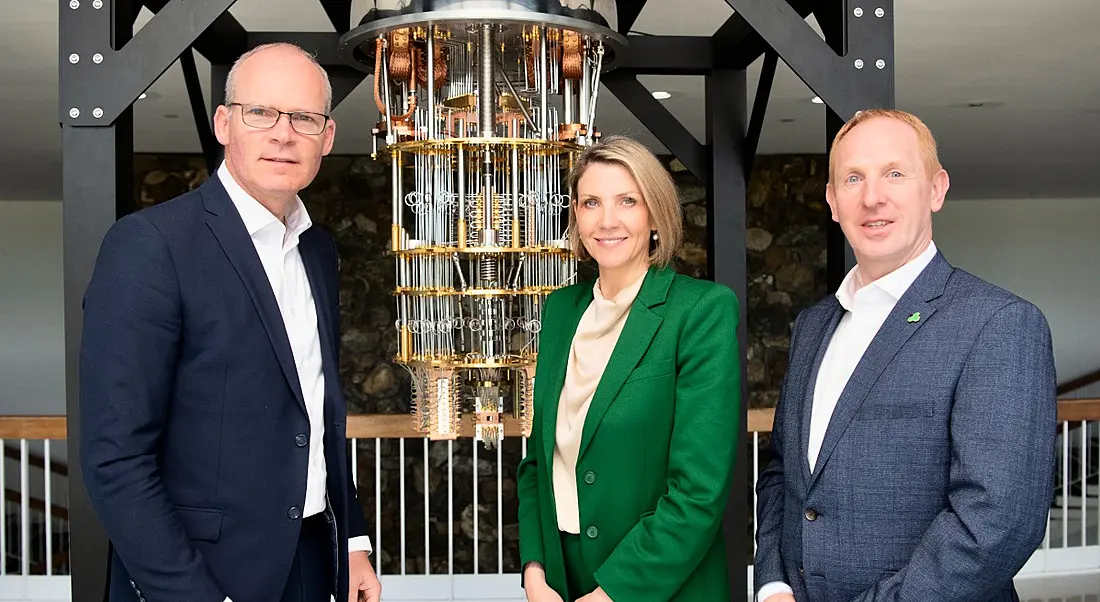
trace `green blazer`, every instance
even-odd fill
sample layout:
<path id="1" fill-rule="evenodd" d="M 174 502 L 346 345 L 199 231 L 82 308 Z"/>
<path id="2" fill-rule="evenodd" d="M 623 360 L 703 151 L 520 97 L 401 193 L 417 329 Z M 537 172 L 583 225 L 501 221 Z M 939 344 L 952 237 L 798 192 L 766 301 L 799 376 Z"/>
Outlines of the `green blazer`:
<path id="1" fill-rule="evenodd" d="M 576 469 L 583 562 L 587 569 L 587 590 L 600 586 L 615 602 L 718 601 L 730 599 L 722 519 L 731 483 L 739 429 L 740 371 L 736 333 L 740 308 L 735 294 L 725 286 L 680 275 L 669 269 L 650 268 L 637 296 L 586 414 Z M 592 281 L 559 289 L 546 298 L 535 385 L 535 415 L 526 455 L 517 470 L 521 567 L 532 560 L 543 564 L 548 584 L 568 601 L 578 595 L 568 591 L 553 494 L 552 473 L 557 408 L 573 336 L 580 319 L 593 298 Z"/>

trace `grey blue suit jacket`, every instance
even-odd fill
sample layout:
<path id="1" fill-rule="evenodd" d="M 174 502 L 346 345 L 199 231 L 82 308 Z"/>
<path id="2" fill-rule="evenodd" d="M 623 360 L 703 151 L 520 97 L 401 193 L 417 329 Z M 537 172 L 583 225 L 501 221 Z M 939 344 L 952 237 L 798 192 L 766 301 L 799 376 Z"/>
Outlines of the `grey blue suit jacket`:
<path id="1" fill-rule="evenodd" d="M 939 252 L 893 309 L 857 366 L 835 407 L 812 475 L 808 469 L 807 446 L 814 387 L 823 354 L 844 311 L 833 295 L 798 315 L 792 336 L 789 363 L 776 413 L 772 444 L 775 457 L 758 480 L 758 528 L 754 575 L 755 589 L 775 580 L 791 584 L 798 602 L 1018 601 L 1011 580 L 1041 542 L 1052 497 L 1056 423 L 1055 373 L 1050 332 L 1045 318 L 1035 306 L 949 264 Z"/>

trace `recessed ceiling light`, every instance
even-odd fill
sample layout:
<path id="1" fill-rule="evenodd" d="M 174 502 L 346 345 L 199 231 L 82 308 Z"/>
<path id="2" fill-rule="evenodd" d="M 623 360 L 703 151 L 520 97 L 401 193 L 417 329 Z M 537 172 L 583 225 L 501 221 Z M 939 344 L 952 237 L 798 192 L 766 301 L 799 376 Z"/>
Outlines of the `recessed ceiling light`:
<path id="1" fill-rule="evenodd" d="M 670 93 L 666 91 L 653 91 L 652 94 L 653 98 L 660 100 L 667 99 L 671 97 Z"/>
<path id="2" fill-rule="evenodd" d="M 818 96 L 814 96 L 811 100 L 812 103 L 817 104 L 824 104 L 824 101 Z"/>
<path id="3" fill-rule="evenodd" d="M 798 121 L 794 118 L 781 118 L 779 121 L 782 123 L 792 123 Z"/>
<path id="4" fill-rule="evenodd" d="M 164 118 L 169 119 L 175 119 L 179 118 L 179 114 L 173 114 L 169 113 L 171 114 L 164 114 Z"/>
<path id="5" fill-rule="evenodd" d="M 143 93 L 139 96 L 139 100 L 144 99 L 145 99 L 149 96 L 145 93 Z"/>

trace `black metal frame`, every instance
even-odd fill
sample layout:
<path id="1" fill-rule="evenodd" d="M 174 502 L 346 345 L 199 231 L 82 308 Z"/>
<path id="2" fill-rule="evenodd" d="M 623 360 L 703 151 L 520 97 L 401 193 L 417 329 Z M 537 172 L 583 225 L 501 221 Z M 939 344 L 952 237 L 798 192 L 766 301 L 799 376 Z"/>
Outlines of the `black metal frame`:
<path id="1" fill-rule="evenodd" d="M 746 345 L 747 272 L 745 195 L 777 61 L 782 58 L 828 106 L 827 133 L 830 139 L 844 121 L 863 108 L 894 106 L 893 0 L 725 0 L 736 12 L 712 37 L 632 35 L 616 69 L 603 76 L 605 84 L 708 189 L 708 265 L 711 278 L 732 288 L 741 300 L 740 321 L 742 404 L 738 433 L 745 434 L 747 410 Z M 222 155 L 212 133 L 210 117 L 219 104 L 230 64 L 246 50 L 269 41 L 292 41 L 316 53 L 332 78 L 335 106 L 363 80 L 363 73 L 342 63 L 337 53 L 339 36 L 350 29 L 350 0 L 319 0 L 336 33 L 249 33 L 226 11 L 235 0 L 62 0 L 59 31 L 60 118 L 63 140 L 65 312 L 68 434 L 75 444 L 80 432 L 77 369 L 82 299 L 102 237 L 113 221 L 133 210 L 133 101 L 180 57 L 204 154 L 211 171 Z M 103 599 L 108 543 L 83 490 L 78 444 L 69 447 L 72 593 L 74 602 Z M 644 73 L 706 76 L 707 140 L 698 142 L 636 78 Z M 751 497 L 747 443 L 740 446 L 732 494 L 726 516 L 726 541 L 730 556 L 732 600 L 744 600 L 749 587 L 743 562 L 750 535 L 746 533 Z M 851 261 L 838 228 L 829 223 L 829 286 L 834 290 Z M 745 68 L 767 53 L 751 121 L 747 116 Z M 211 62 L 211 103 L 204 110 L 192 50 Z M 618 0 L 619 31 L 630 32 L 646 0 Z M 142 5 L 157 14 L 131 41 L 132 25 Z M 803 20 L 813 13 L 827 38 L 823 42 Z"/>

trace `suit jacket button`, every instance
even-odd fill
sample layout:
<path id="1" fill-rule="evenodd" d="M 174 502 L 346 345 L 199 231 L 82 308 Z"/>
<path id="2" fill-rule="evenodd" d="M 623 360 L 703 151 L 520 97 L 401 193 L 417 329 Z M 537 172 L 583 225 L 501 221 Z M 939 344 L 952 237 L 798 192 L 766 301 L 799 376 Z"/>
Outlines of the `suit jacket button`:
<path id="1" fill-rule="evenodd" d="M 805 516 L 806 520 L 811 521 L 816 521 L 819 515 L 817 511 L 812 508 L 808 508 L 805 512 Z"/>
<path id="2" fill-rule="evenodd" d="M 799 568 L 799 574 L 804 577 L 805 573 L 804 568 L 805 567 L 801 566 Z"/>
<path id="3" fill-rule="evenodd" d="M 291 506 L 287 513 L 288 517 L 292 520 L 298 520 L 301 516 L 301 512 L 300 508 L 296 506 Z"/>
<path id="4" fill-rule="evenodd" d="M 584 482 L 588 484 L 594 484 L 596 481 L 596 474 L 592 471 L 586 471 L 584 474 Z"/>
<path id="5" fill-rule="evenodd" d="M 597 538 L 599 532 L 597 526 L 589 526 L 586 531 L 586 535 L 591 539 Z"/>
<path id="6" fill-rule="evenodd" d="M 301 433 L 295 436 L 295 442 L 298 447 L 304 447 L 308 444 L 309 440 L 307 434 Z"/>

